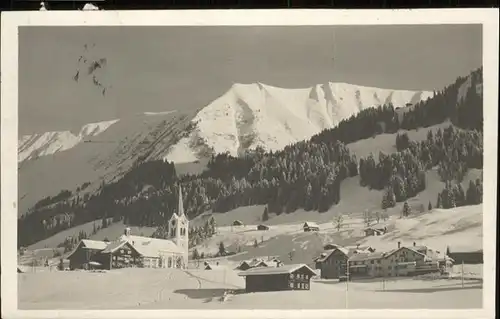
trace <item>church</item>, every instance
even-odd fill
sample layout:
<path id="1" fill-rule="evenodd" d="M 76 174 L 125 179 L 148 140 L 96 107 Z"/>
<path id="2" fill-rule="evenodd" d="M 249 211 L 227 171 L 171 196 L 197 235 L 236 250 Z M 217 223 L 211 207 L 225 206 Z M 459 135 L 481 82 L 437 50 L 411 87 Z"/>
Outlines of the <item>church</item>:
<path id="1" fill-rule="evenodd" d="M 117 240 L 110 242 L 97 241 L 84 239 L 79 244 L 75 250 L 67 257 L 70 261 L 70 268 L 73 269 L 95 267 L 107 269 L 130 267 L 159 268 L 186 268 L 188 264 L 189 221 L 184 211 L 182 197 L 182 190 L 179 186 L 179 194 L 178 211 L 174 212 L 168 223 L 168 239 L 162 239 L 132 235 L 130 228 L 125 228 L 124 232 Z"/>

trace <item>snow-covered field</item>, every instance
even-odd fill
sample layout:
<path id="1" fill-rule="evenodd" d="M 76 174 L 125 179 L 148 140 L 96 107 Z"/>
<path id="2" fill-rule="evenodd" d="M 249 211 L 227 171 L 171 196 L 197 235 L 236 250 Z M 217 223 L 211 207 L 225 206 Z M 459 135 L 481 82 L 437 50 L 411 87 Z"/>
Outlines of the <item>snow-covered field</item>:
<path id="1" fill-rule="evenodd" d="M 244 293 L 244 280 L 232 269 L 205 270 L 146 269 L 124 269 L 100 273 L 79 271 L 67 272 L 45 272 L 18 274 L 19 309 L 225 309 L 237 308 L 242 309 L 268 308 L 281 309 L 346 309 L 417 308 L 440 309 L 482 308 L 482 286 L 480 282 L 466 279 L 463 289 L 460 280 L 426 280 L 404 279 L 383 282 L 351 282 L 346 291 L 346 284 L 333 281 L 311 282 L 311 291 L 296 291 Z M 228 298 L 223 302 L 220 297 L 228 291 Z"/>

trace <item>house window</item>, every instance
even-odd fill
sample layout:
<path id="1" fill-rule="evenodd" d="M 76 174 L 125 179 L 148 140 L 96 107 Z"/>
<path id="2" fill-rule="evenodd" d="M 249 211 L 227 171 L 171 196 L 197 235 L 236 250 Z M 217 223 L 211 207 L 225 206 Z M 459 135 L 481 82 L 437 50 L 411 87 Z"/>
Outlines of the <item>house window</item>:
<path id="1" fill-rule="evenodd" d="M 309 289 L 309 284 L 306 283 L 305 285 L 305 289 Z"/>
<path id="2" fill-rule="evenodd" d="M 374 264 L 374 260 L 373 261 L 372 259 L 371 264 Z"/>
<path id="3" fill-rule="evenodd" d="M 289 285 L 290 288 L 294 288 L 294 283 L 292 282 L 290 282 Z"/>
<path id="4" fill-rule="evenodd" d="M 389 265 L 388 268 L 390 270 L 393 268 Z"/>

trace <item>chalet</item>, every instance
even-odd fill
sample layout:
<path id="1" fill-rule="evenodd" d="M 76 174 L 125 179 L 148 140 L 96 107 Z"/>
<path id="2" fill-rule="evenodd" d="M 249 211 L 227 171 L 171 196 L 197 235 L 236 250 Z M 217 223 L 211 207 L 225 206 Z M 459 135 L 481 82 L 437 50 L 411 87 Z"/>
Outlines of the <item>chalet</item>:
<path id="1" fill-rule="evenodd" d="M 267 267 L 269 266 L 267 263 L 260 259 L 255 259 L 248 261 L 244 261 L 240 263 L 236 269 L 242 270 L 244 271 L 252 268 L 263 267 Z"/>
<path id="2" fill-rule="evenodd" d="M 416 250 L 411 247 L 403 247 L 399 246 L 399 248 L 383 253 L 379 252 L 355 254 L 349 258 L 349 272 L 350 278 L 363 277 L 383 277 L 402 276 L 415 275 L 439 271 L 439 264 L 437 260 L 430 257 L 423 253 Z"/>
<path id="3" fill-rule="evenodd" d="M 235 226 L 242 226 L 244 225 L 242 221 L 238 220 L 234 220 L 236 221 L 233 221 L 232 225 Z"/>
<path id="4" fill-rule="evenodd" d="M 295 265 L 286 265 L 279 267 L 263 267 L 250 269 L 239 273 L 239 276 L 245 277 L 246 285 L 246 292 L 278 291 L 285 290 L 310 290 L 310 279 L 316 275 L 313 269 L 304 264 L 297 264 Z"/>
<path id="5" fill-rule="evenodd" d="M 364 229 L 365 236 L 380 236 L 386 233 L 387 229 L 385 227 L 383 228 L 368 228 Z"/>
<path id="6" fill-rule="evenodd" d="M 483 264 L 483 249 L 475 249 L 471 247 L 448 246 L 447 251 L 447 255 L 452 258 L 455 264 Z"/>
<path id="7" fill-rule="evenodd" d="M 371 248 L 367 247 L 344 247 L 338 246 L 338 248 L 327 251 L 321 254 L 318 258 L 314 259 L 315 263 L 315 268 L 321 270 L 321 278 L 326 279 L 336 279 L 346 274 L 346 269 L 347 261 L 352 255 L 360 253 L 370 253 L 372 252 Z"/>
<path id="8" fill-rule="evenodd" d="M 269 230 L 269 226 L 261 224 L 257 226 L 257 230 L 265 230 L 263 231 Z"/>
<path id="9" fill-rule="evenodd" d="M 71 253 L 66 257 L 70 262 L 70 269 L 85 269 L 88 267 L 88 263 L 92 261 L 99 262 L 101 263 L 103 261 L 101 253 L 107 246 L 106 242 L 86 239 L 83 239 Z"/>
<path id="10" fill-rule="evenodd" d="M 312 222 L 305 222 L 303 226 L 304 232 L 317 231 L 319 231 L 319 227 L 316 223 Z"/>
<path id="11" fill-rule="evenodd" d="M 280 267 L 284 265 L 283 262 L 276 257 L 275 257 L 273 258 L 272 258 L 266 263 L 268 266 L 269 267 Z"/>

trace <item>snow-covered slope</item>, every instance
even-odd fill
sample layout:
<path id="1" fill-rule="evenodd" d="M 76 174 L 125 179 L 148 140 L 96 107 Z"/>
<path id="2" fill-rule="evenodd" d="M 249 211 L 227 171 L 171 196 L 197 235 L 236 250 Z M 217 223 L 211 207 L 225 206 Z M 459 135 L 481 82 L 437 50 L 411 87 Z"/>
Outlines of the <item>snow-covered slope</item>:
<path id="1" fill-rule="evenodd" d="M 57 152 L 67 150 L 74 147 L 85 140 L 87 138 L 96 136 L 107 130 L 112 125 L 119 121 L 117 120 L 113 120 L 87 124 L 81 128 L 80 132 L 76 135 L 69 131 L 63 131 L 47 132 L 39 134 L 25 135 L 20 138 L 18 145 L 18 161 L 22 162 L 27 159 L 35 158 L 40 156 L 51 155 Z"/>
<path id="2" fill-rule="evenodd" d="M 250 149 L 254 149 L 259 146 L 267 150 L 279 150 L 290 144 L 307 139 L 325 129 L 334 127 L 341 121 L 362 110 L 391 102 L 395 106 L 406 106 L 408 102 L 413 104 L 432 96 L 432 92 L 392 90 L 360 86 L 343 83 L 329 83 L 303 89 L 287 89 L 274 87 L 259 83 L 253 84 L 236 84 L 227 92 L 199 112 L 192 121 L 194 128 L 188 136 L 179 141 L 167 154 L 166 159 L 178 163 L 194 161 L 207 152 L 226 153 L 237 156 Z"/>
<path id="3" fill-rule="evenodd" d="M 19 141 L 24 159 L 19 164 L 19 214 L 23 214 L 39 200 L 47 196 L 53 196 L 65 189 L 73 191 L 84 183 L 88 182 L 92 183 L 85 191 L 91 191 L 100 184 L 102 179 L 109 181 L 127 171 L 136 160 L 160 159 L 177 140 L 179 135 L 184 132 L 188 123 L 192 116 L 176 112 L 174 113 L 152 115 L 142 114 L 128 118 L 123 118 L 107 126 L 85 126 L 78 135 L 73 135 L 67 132 L 56 134 L 45 133 L 38 137 L 26 138 Z"/>

